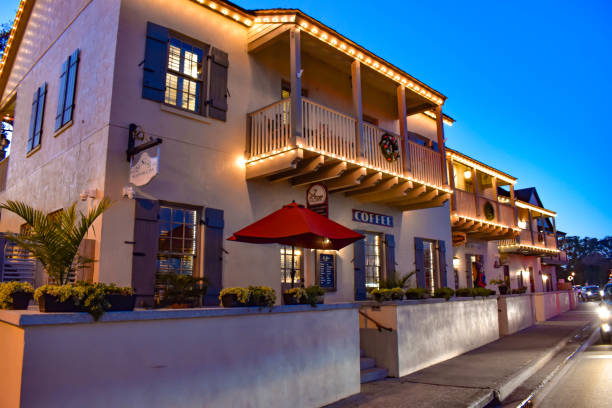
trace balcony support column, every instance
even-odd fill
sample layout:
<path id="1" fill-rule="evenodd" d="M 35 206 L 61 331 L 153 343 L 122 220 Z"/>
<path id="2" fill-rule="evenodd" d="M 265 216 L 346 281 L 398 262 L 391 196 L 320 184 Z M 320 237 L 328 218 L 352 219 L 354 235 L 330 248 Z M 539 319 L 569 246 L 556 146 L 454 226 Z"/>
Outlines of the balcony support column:
<path id="1" fill-rule="evenodd" d="M 441 164 L 442 178 L 444 185 L 449 185 L 448 178 L 446 157 L 445 146 L 444 129 L 442 108 L 439 104 L 435 109 L 437 129 L 437 136 L 438 150 L 441 156 Z"/>
<path id="2" fill-rule="evenodd" d="M 359 60 L 354 60 L 351 65 L 352 96 L 353 102 L 353 108 L 356 121 L 355 138 L 356 136 L 355 147 L 356 161 L 364 163 L 366 161 L 364 149 L 363 120 L 362 94 L 361 83 L 361 65 Z"/>
<path id="3" fill-rule="evenodd" d="M 403 171 L 406 176 L 410 171 L 411 165 L 410 160 L 407 127 L 407 118 L 406 101 L 405 90 L 404 86 L 401 85 L 397 87 L 398 117 L 402 150 Z"/>
<path id="4" fill-rule="evenodd" d="M 518 212 L 515 201 L 514 185 L 512 184 L 510 184 L 510 202 L 513 208 L 514 212 L 514 220 L 515 226 L 518 226 Z"/>
<path id="5" fill-rule="evenodd" d="M 290 144 L 293 148 L 304 143 L 302 132 L 303 128 L 302 109 L 302 91 L 301 78 L 302 74 L 301 61 L 301 53 L 300 28 L 292 28 L 290 32 L 290 59 L 291 91 L 290 97 L 291 129 L 291 137 Z"/>
<path id="6" fill-rule="evenodd" d="M 478 172 L 476 168 L 472 169 L 473 176 L 474 196 L 475 200 L 476 210 L 477 217 L 480 217 L 481 213 L 480 204 L 480 196 L 478 182 Z"/>
<path id="7" fill-rule="evenodd" d="M 541 214 L 540 217 L 542 225 L 542 235 L 544 239 L 544 246 L 547 247 L 548 247 L 547 242 L 547 234 L 546 230 L 544 214 Z"/>
<path id="8" fill-rule="evenodd" d="M 457 197 L 455 185 L 454 166 L 454 162 L 452 156 L 449 160 L 448 168 L 450 185 L 452 190 L 451 211 L 452 212 L 456 213 L 457 209 Z"/>
<path id="9" fill-rule="evenodd" d="M 529 208 L 528 210 L 529 226 L 531 238 L 531 245 L 535 245 L 534 235 L 533 226 L 533 221 L 532 212 Z"/>
<path id="10" fill-rule="evenodd" d="M 497 188 L 497 177 L 492 176 L 492 187 L 494 191 L 494 195 L 496 204 L 496 218 L 498 223 L 501 224 L 502 222 L 500 210 L 500 206 L 498 193 Z"/>

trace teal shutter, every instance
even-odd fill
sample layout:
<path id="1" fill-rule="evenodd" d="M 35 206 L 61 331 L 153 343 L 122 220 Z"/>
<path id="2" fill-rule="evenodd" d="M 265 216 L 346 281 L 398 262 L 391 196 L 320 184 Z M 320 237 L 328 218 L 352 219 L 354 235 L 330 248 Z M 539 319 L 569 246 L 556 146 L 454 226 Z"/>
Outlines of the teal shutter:
<path id="1" fill-rule="evenodd" d="M 45 83 L 34 93 L 30 123 L 30 129 L 28 135 L 27 152 L 29 152 L 40 145 L 43 124 L 45 101 L 47 89 L 47 84 Z"/>
<path id="2" fill-rule="evenodd" d="M 417 282 L 417 288 L 426 288 L 426 282 L 424 266 L 424 247 L 422 238 L 414 238 L 415 248 L 415 266 Z"/>
<path id="3" fill-rule="evenodd" d="M 441 287 L 447 287 L 448 285 L 447 271 L 446 258 L 446 254 L 445 241 L 439 239 L 438 244 L 439 265 L 440 281 Z"/>
<path id="4" fill-rule="evenodd" d="M 66 97 L 64 105 L 63 119 L 62 120 L 64 125 L 68 123 L 72 120 L 75 103 L 76 82 L 77 78 L 79 59 L 80 51 L 78 48 L 69 58 L 69 64 L 67 80 L 66 93 Z"/>
<path id="5" fill-rule="evenodd" d="M 386 247 L 385 254 L 386 276 L 384 279 L 394 279 L 399 277 L 396 274 L 395 249 L 395 244 L 394 235 L 390 234 L 385 234 L 385 241 Z"/>
<path id="6" fill-rule="evenodd" d="M 166 80 L 166 70 L 169 35 L 168 29 L 150 22 L 147 22 L 147 31 L 144 66 L 142 96 L 143 98 L 159 102 L 164 102 L 165 98 Z"/>
<path id="7" fill-rule="evenodd" d="M 67 81 L 69 65 L 69 59 L 63 63 L 60 78 L 59 84 L 58 101 L 57 111 L 55 125 L 55 131 L 59 130 L 63 125 L 63 117 L 65 102 Z"/>
<path id="8" fill-rule="evenodd" d="M 209 107 L 208 111 L 210 117 L 220 120 L 226 121 L 227 117 L 228 105 L 227 99 L 228 93 L 228 69 L 229 63 L 228 54 L 214 47 L 210 47 L 210 69 L 209 86 L 210 94 L 208 103 Z"/>
<path id="9" fill-rule="evenodd" d="M 361 239 L 353 244 L 354 252 L 354 276 L 355 296 L 355 300 L 366 300 L 366 288 L 365 265 L 366 260 L 365 257 L 365 239 Z M 357 230 L 355 231 L 361 234 L 365 233 L 362 231 Z"/>
<path id="10" fill-rule="evenodd" d="M 224 214 L 223 210 L 211 208 L 205 208 L 204 254 L 204 275 L 208 281 L 208 290 L 203 303 L 207 306 L 219 305 L 219 301 L 218 297 L 223 286 L 222 277 L 223 279 L 223 245 Z"/>
<path id="11" fill-rule="evenodd" d="M 27 152 L 30 152 L 33 148 L 33 144 L 36 125 L 36 118 L 38 110 L 38 102 L 39 100 L 38 95 L 39 91 L 38 90 L 34 93 L 31 113 L 30 122 L 30 127 L 28 135 L 27 148 Z"/>
<path id="12" fill-rule="evenodd" d="M 135 208 L 134 237 L 132 276 L 132 284 L 137 300 L 138 306 L 153 306 L 154 300 L 156 274 L 157 270 L 157 259 L 159 240 L 159 228 L 158 224 L 159 214 L 159 202 L 157 201 L 142 199 L 135 199 Z"/>

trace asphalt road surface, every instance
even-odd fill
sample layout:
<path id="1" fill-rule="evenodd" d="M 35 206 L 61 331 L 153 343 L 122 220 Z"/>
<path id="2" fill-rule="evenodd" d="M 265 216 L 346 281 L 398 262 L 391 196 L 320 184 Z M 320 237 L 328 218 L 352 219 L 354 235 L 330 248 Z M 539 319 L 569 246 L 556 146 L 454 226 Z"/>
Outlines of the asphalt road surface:
<path id="1" fill-rule="evenodd" d="M 602 343 L 598 328 L 584 349 L 576 354 L 552 380 L 535 397 L 532 405 L 539 408 L 558 407 L 570 407 L 574 408 L 589 407 L 612 407 L 612 345 Z"/>

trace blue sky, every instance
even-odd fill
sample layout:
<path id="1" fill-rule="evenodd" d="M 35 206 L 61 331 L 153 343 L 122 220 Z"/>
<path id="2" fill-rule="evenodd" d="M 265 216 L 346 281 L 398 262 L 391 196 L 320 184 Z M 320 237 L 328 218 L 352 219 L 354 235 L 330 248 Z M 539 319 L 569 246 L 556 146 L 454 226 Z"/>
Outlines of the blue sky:
<path id="1" fill-rule="evenodd" d="M 606 0 L 572 1 L 461 2 L 457 1 L 411 2 L 392 0 L 384 2 L 268 0 L 234 0 L 243 8 L 265 8 L 276 7 L 299 8 L 446 95 L 445 112 L 456 119 L 457 123 L 446 131 L 449 146 L 519 178 L 517 188 L 536 186 L 545 206 L 559 213 L 557 220 L 558 228 L 572 235 L 601 237 L 612 234 L 612 179 L 609 128 L 612 86 L 609 74 L 612 61 L 612 3 Z M 17 0 L 1 0 L 10 7 L 1 7 L 0 21 L 5 21 L 18 4 Z"/>

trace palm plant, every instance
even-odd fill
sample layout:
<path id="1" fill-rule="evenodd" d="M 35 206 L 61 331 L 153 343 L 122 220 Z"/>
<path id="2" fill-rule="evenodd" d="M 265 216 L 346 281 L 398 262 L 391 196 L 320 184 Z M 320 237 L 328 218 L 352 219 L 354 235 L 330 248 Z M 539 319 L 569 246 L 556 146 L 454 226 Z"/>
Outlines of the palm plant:
<path id="1" fill-rule="evenodd" d="M 94 259 L 83 257 L 78 253 L 80 244 L 95 221 L 111 204 L 109 198 L 103 198 L 97 206 L 89 210 L 87 214 L 76 210 L 76 201 L 68 209 L 64 209 L 49 215 L 22 202 L 10 201 L 0 204 L 0 208 L 10 211 L 24 219 L 28 228 L 18 235 L 8 235 L 5 237 L 31 253 L 40 262 L 53 282 L 60 285 L 68 283 L 70 277 L 76 270 L 94 262 Z"/>

